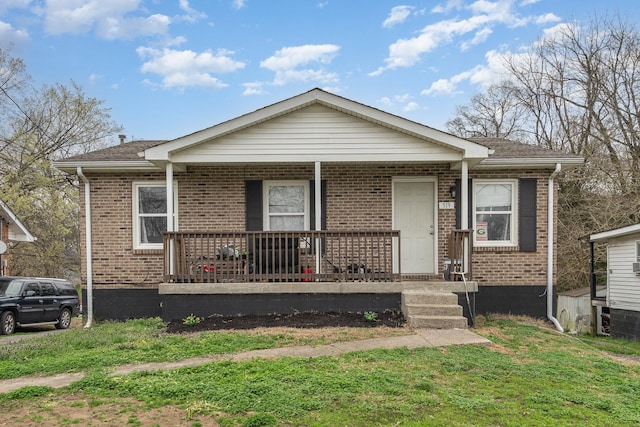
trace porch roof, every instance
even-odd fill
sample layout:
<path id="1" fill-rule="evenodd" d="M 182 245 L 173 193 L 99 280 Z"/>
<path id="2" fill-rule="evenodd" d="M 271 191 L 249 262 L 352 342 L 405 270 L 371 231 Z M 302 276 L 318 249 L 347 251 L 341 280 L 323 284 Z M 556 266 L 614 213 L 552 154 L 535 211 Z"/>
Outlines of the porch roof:
<path id="1" fill-rule="evenodd" d="M 466 160 L 470 168 L 476 167 L 502 169 L 513 167 L 540 167 L 553 168 L 557 163 L 570 164 L 582 163 L 582 158 L 526 144 L 494 138 L 463 139 L 435 129 L 318 89 L 307 92 L 222 123 L 173 140 L 135 141 L 54 162 L 54 166 L 73 174 L 78 167 L 92 171 L 164 170 L 164 165 L 171 160 L 177 172 L 189 164 L 337 162 L 406 162 L 449 163 L 452 169 L 458 168 L 462 160 Z"/>

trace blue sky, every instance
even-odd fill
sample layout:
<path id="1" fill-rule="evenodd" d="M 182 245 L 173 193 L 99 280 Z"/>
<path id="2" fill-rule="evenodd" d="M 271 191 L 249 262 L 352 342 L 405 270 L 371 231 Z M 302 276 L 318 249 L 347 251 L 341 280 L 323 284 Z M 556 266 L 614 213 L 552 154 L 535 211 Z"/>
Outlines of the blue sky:
<path id="1" fill-rule="evenodd" d="M 627 0 L 456 0 L 429 1 L 341 0 L 0 0 L 0 46 L 24 61 L 36 84 L 79 83 L 89 96 L 104 100 L 115 121 L 123 126 L 128 139 L 170 139 L 185 135 L 317 87 L 354 100 L 443 130 L 457 107 L 501 75 L 500 55 L 519 52 L 542 36 L 567 23 L 585 25 L 596 16 L 620 14 L 633 22 L 640 16 L 640 3 Z"/>

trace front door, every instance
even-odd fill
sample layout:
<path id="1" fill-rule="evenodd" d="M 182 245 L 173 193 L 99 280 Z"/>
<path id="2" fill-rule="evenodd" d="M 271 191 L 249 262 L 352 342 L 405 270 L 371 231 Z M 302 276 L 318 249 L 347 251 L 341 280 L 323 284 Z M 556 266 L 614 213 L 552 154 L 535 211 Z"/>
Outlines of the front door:
<path id="1" fill-rule="evenodd" d="M 430 274 L 435 273 L 434 265 L 435 251 L 434 245 L 436 234 L 434 215 L 435 189 L 436 185 L 434 181 L 416 180 L 395 180 L 393 188 L 393 211 L 394 223 L 393 227 L 401 232 L 401 241 L 400 245 L 401 257 L 401 274 Z"/>

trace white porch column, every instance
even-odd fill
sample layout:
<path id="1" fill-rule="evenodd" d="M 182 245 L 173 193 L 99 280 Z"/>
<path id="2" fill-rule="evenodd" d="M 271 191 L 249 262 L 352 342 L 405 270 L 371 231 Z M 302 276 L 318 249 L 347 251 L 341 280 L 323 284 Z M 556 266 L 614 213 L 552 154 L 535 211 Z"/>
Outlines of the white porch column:
<path id="1" fill-rule="evenodd" d="M 174 231 L 174 214 L 173 209 L 174 205 L 173 200 L 174 196 L 173 191 L 173 166 L 172 162 L 168 162 L 166 166 L 166 201 L 167 205 L 166 209 L 167 213 L 167 231 L 170 232 Z"/>
<path id="2" fill-rule="evenodd" d="M 468 192 L 469 194 L 468 181 L 468 164 L 466 160 L 463 160 L 461 166 L 461 189 L 460 200 L 461 204 L 460 209 L 460 229 L 465 230 L 469 228 L 468 217 L 469 219 Z"/>
<path id="3" fill-rule="evenodd" d="M 166 196 L 167 228 L 167 232 L 173 232 L 175 228 L 174 225 L 174 205 L 173 198 L 174 200 L 173 185 L 173 165 L 171 161 L 169 161 L 166 166 Z M 174 260 L 174 243 L 172 238 L 169 242 L 169 274 L 173 275 L 175 271 Z"/>
<path id="4" fill-rule="evenodd" d="M 321 218 L 323 208 L 322 203 L 321 190 L 322 186 L 321 179 L 321 162 L 317 161 L 315 163 L 315 189 L 314 187 L 315 192 L 314 197 L 315 195 L 315 230 L 318 231 L 322 229 L 322 216 Z M 317 238 L 315 243 L 316 245 L 316 265 L 315 270 L 316 274 L 320 273 L 321 261 L 321 239 Z"/>
<path id="5" fill-rule="evenodd" d="M 468 164 L 466 160 L 463 160 L 461 166 L 461 189 L 460 226 L 461 230 L 467 230 L 470 226 L 468 219 L 469 219 L 469 210 L 470 208 L 468 202 L 469 198 L 468 195 L 470 190 L 468 184 Z M 466 238 L 463 242 L 464 265 L 461 266 L 464 272 L 470 271 L 469 258 L 470 243 Z"/>

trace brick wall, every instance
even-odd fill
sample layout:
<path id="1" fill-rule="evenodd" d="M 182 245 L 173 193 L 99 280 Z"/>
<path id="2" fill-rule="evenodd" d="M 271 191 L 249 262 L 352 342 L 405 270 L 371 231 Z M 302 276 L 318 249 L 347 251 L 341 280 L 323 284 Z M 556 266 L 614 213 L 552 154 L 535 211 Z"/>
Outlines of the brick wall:
<path id="1" fill-rule="evenodd" d="M 92 224 L 94 286 L 123 287 L 144 287 L 153 286 L 162 281 L 162 255 L 160 251 L 134 251 L 132 232 L 132 182 L 140 180 L 164 180 L 164 173 L 144 174 L 97 174 L 87 175 L 91 182 Z M 322 179 L 327 181 L 327 229 L 332 230 L 361 229 L 392 229 L 392 178 L 406 176 L 436 177 L 438 182 L 438 201 L 452 201 L 449 190 L 459 176 L 459 172 L 449 170 L 449 165 L 368 165 L 339 163 L 322 165 Z M 177 184 L 179 231 L 237 231 L 245 228 L 244 184 L 245 180 L 310 180 L 314 178 L 314 165 L 258 166 L 229 165 L 210 167 L 189 167 L 188 173 L 175 173 Z M 473 255 L 474 279 L 482 284 L 499 285 L 540 285 L 546 283 L 547 231 L 547 181 L 550 171 L 531 170 L 512 173 L 499 173 L 487 171 L 470 171 L 469 178 L 538 178 L 537 253 L 524 253 L 512 248 L 476 248 Z M 448 232 L 455 227 L 455 209 L 438 210 L 439 231 L 438 238 L 438 268 L 442 269 L 446 255 Z M 85 254 L 84 205 L 81 211 L 81 247 Z M 86 280 L 86 261 L 83 255 L 82 274 Z M 84 187 L 81 186 L 80 201 L 84 202 Z"/>

